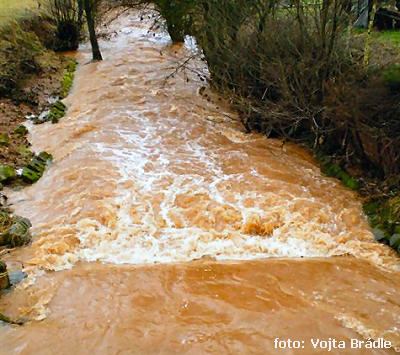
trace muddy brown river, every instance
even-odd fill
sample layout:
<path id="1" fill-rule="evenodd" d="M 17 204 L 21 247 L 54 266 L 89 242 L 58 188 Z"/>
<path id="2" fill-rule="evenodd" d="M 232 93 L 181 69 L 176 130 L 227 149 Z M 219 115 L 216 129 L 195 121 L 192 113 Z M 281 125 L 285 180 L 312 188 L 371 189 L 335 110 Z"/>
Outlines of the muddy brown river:
<path id="1" fill-rule="evenodd" d="M 54 161 L 39 182 L 10 196 L 16 212 L 32 220 L 34 239 L 31 245 L 5 256 L 11 270 L 24 269 L 29 277 L 0 298 L 0 310 L 13 317 L 27 320 L 24 326 L 0 325 L 0 354 L 326 354 L 334 342 L 345 344 L 343 349 L 333 348 L 332 353 L 365 354 L 389 354 L 400 348 L 400 259 L 388 248 L 375 242 L 356 195 L 333 179 L 323 176 L 309 153 L 299 147 L 244 132 L 236 115 L 222 99 L 205 87 L 198 74 L 207 75 L 207 68 L 197 59 L 190 60 L 187 70 L 169 75 L 196 50 L 190 38 L 184 46 L 172 45 L 164 33 L 149 31 L 152 20 L 132 12 L 126 12 L 103 30 L 110 38 L 100 41 L 105 61 L 89 64 L 90 48 L 84 45 L 78 54 L 79 66 L 73 90 L 66 102 L 69 108 L 67 116 L 56 125 L 45 124 L 31 128 L 31 141 L 36 151 L 46 150 L 54 155 Z M 369 349 L 360 344 L 368 338 L 390 341 L 392 347 Z"/>

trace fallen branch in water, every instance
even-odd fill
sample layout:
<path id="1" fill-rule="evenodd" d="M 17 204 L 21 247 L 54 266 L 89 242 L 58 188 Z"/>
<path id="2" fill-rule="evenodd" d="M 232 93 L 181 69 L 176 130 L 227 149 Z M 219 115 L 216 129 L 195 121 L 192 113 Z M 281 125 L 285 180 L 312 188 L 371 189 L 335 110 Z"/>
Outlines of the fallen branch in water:
<path id="1" fill-rule="evenodd" d="M 192 60 L 198 56 L 197 52 L 196 54 L 191 55 L 185 59 L 185 60 L 180 63 L 176 63 L 177 65 L 173 71 L 165 77 L 163 85 L 165 85 L 166 84 L 168 80 L 172 78 L 181 71 L 188 70 L 193 71 L 192 69 L 188 68 L 187 64 Z"/>

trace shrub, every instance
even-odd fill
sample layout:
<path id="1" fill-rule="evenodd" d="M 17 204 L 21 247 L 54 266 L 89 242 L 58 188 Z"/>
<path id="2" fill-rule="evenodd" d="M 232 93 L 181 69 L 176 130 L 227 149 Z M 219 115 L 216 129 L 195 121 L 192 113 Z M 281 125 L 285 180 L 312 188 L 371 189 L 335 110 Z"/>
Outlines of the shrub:
<path id="1" fill-rule="evenodd" d="M 248 2 L 243 0 L 227 0 L 217 1 L 209 0 L 203 4 L 203 15 L 196 33 L 210 69 L 213 84 L 223 90 L 228 90 L 230 95 L 244 115 L 244 122 L 249 129 L 255 129 L 263 131 L 269 135 L 299 137 L 310 132 L 318 138 L 330 127 L 325 108 L 324 101 L 332 87 L 342 75 L 346 75 L 347 81 L 360 79 L 357 70 L 357 64 L 351 58 L 349 49 L 346 45 L 345 27 L 349 25 L 345 10 L 346 2 L 329 0 L 311 5 L 298 1 L 286 7 L 281 2 L 269 1 Z"/>
<path id="2" fill-rule="evenodd" d="M 78 47 L 81 34 L 83 11 L 82 6 L 82 2 L 77 0 L 46 0 L 45 7 L 50 18 L 54 21 L 56 29 L 56 42 L 54 45 L 54 50 L 59 51 L 76 50 Z"/>

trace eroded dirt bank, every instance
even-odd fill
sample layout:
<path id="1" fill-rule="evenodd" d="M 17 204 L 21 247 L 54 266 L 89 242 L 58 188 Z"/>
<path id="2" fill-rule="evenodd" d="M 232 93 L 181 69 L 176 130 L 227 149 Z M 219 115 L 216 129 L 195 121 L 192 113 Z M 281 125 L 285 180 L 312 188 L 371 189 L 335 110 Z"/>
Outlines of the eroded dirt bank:
<path id="1" fill-rule="evenodd" d="M 16 264 L 22 263 L 31 276 L 12 293 L 2 297 L 0 304 L 10 315 L 38 319 L 18 328 L 4 327 L 0 330 L 1 352 L 8 353 L 84 353 L 154 353 L 209 352 L 274 353 L 273 338 L 280 337 L 306 340 L 315 337 L 344 339 L 381 336 L 400 346 L 399 292 L 399 260 L 390 249 L 375 242 L 355 195 L 331 179 L 323 177 L 309 155 L 301 149 L 254 134 L 246 136 L 225 103 L 210 93 L 210 102 L 201 93 L 203 83 L 194 72 L 189 70 L 165 81 L 166 76 L 191 52 L 188 48 L 171 45 L 163 34 L 147 33 L 152 20 L 141 21 L 138 14 L 126 13 L 110 25 L 111 39 L 102 43 L 104 62 L 80 65 L 74 90 L 70 96 L 68 116 L 57 125 L 43 125 L 32 130 L 32 147 L 53 153 L 54 163 L 38 183 L 11 196 L 16 212 L 32 219 L 36 238 L 31 246 L 7 257 Z M 206 68 L 193 60 L 191 68 L 206 75 Z M 82 64 L 88 61 L 89 53 L 86 47 L 78 55 Z M 280 257 L 284 259 L 258 260 L 267 257 Z M 294 259 L 301 257 L 319 257 L 315 259 Z M 47 271 L 71 269 L 54 273 Z"/>

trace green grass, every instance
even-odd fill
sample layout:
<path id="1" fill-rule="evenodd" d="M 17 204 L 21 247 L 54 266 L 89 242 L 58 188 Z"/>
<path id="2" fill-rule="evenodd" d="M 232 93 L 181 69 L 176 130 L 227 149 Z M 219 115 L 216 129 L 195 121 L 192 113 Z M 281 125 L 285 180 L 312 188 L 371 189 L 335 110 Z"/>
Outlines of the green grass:
<path id="1" fill-rule="evenodd" d="M 18 18 L 27 14 L 31 10 L 38 8 L 38 0 L 0 0 L 0 25 L 5 23 L 13 19 Z"/>
<path id="2" fill-rule="evenodd" d="M 371 34 L 372 38 L 376 41 L 377 41 L 383 44 L 387 44 L 395 46 L 400 46 L 400 31 L 398 30 L 385 30 L 381 31 L 373 30 Z M 365 29 L 355 28 L 352 30 L 354 34 L 365 35 L 367 34 L 367 30 Z"/>
<path id="3" fill-rule="evenodd" d="M 400 31 L 397 31 L 393 30 L 392 31 L 388 31 L 374 32 L 372 36 L 383 43 L 388 43 L 400 47 Z"/>

